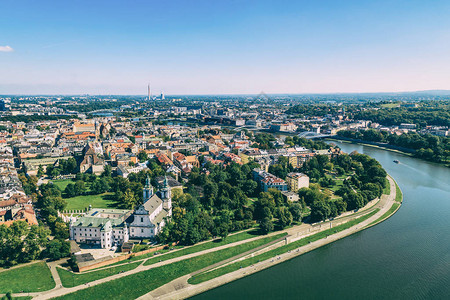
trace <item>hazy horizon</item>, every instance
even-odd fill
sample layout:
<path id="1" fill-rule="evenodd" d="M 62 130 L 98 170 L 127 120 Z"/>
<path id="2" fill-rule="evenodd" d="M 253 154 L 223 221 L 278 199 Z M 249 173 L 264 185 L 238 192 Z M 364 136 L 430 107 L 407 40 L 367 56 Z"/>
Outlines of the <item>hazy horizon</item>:
<path id="1" fill-rule="evenodd" d="M 322 95 L 326 96 L 341 95 L 373 95 L 410 94 L 438 95 L 450 95 L 450 90 L 444 90 L 428 90 L 410 91 L 388 92 L 347 92 L 325 93 L 265 93 L 263 90 L 264 95 L 271 96 L 310 96 Z M 147 94 L 91 94 L 87 93 L 59 94 L 41 94 L 37 93 L 33 94 L 1 94 L 0 92 L 0 96 L 28 96 L 32 97 L 45 96 L 109 96 L 119 96 L 142 97 L 147 97 Z M 225 93 L 217 94 L 219 93 L 199 94 L 163 94 L 167 97 L 188 96 L 256 96 L 261 95 L 261 91 L 260 93 L 245 93 L 237 94 Z M 152 94 L 152 97 L 159 97 L 161 94 Z"/>

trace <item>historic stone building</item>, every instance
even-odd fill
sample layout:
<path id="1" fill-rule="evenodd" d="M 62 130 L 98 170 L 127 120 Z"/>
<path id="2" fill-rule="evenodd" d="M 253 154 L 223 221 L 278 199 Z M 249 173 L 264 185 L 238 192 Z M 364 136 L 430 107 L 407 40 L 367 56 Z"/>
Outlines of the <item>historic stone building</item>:
<path id="1" fill-rule="evenodd" d="M 163 228 L 167 219 L 172 215 L 171 190 L 166 176 L 160 189 L 155 194 L 150 182 L 150 178 L 147 177 L 145 186 L 143 190 L 143 204 L 139 205 L 134 211 L 130 210 L 106 209 L 90 208 L 86 214 L 75 221 L 70 223 L 70 239 L 74 240 L 79 243 L 87 243 L 100 245 L 103 248 L 108 248 L 120 245 L 126 242 L 131 238 L 137 239 L 154 238 Z"/>
<path id="2" fill-rule="evenodd" d="M 98 156 L 96 152 L 91 143 L 88 143 L 84 149 L 83 150 L 83 158 L 79 165 L 79 169 L 81 173 L 90 173 L 94 174 L 99 175 L 103 172 L 104 168 L 104 160 Z"/>
<path id="3" fill-rule="evenodd" d="M 155 194 L 149 180 L 148 176 L 145 184 L 143 197 L 144 199 L 143 204 L 136 209 L 133 215 L 134 219 L 130 226 L 130 236 L 133 238 L 151 238 L 158 234 L 162 229 L 165 224 L 166 217 L 170 217 L 172 213 L 171 194 L 171 190 L 168 184 L 168 180 L 166 176 L 160 190 Z"/>

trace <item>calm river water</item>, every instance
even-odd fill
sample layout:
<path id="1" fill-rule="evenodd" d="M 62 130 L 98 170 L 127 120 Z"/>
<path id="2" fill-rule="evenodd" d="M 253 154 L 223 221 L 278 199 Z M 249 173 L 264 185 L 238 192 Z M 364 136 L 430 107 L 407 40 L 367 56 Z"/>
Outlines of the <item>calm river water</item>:
<path id="1" fill-rule="evenodd" d="M 377 159 L 391 176 L 395 178 L 404 194 L 404 202 L 399 211 L 385 222 L 271 268 L 225 285 L 196 296 L 192 299 L 307 299 L 450 299 L 450 169 L 392 152 L 353 144 L 337 143 L 346 152 L 356 151 L 367 154 Z M 399 160 L 401 164 L 395 164 L 392 160 Z"/>

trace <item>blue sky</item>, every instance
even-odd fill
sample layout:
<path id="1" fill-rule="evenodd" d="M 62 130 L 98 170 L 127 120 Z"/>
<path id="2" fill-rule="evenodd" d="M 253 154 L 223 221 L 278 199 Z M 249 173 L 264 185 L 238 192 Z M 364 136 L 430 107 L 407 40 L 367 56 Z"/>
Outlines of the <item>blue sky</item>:
<path id="1" fill-rule="evenodd" d="M 195 94 L 282 93 L 316 93 L 405 91 L 431 89 L 450 89 L 450 1 L 363 1 L 235 1 L 231 0 L 215 1 L 42 1 L 1 0 L 0 5 L 0 94 L 146 94 L 146 86 L 150 81 L 154 94 L 164 90 L 166 94 Z"/>

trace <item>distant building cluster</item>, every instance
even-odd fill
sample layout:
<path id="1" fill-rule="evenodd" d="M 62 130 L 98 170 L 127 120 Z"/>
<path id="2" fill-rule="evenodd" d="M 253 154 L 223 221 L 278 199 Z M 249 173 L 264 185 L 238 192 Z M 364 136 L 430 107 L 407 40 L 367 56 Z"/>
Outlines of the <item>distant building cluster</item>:
<path id="1" fill-rule="evenodd" d="M 31 203 L 31 199 L 24 192 L 21 181 L 19 180 L 17 172 L 14 166 L 13 150 L 8 146 L 2 145 L 0 148 L 0 224 L 10 225 L 12 222 L 20 220 L 25 221 L 30 225 L 38 225 L 34 209 Z"/>

